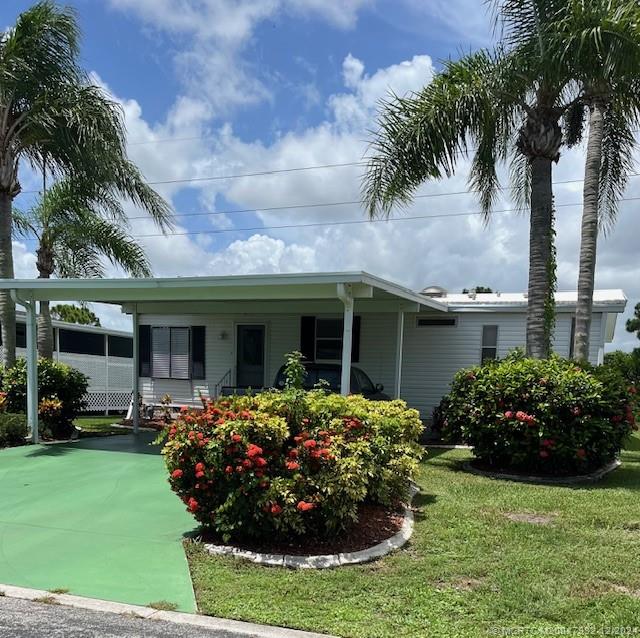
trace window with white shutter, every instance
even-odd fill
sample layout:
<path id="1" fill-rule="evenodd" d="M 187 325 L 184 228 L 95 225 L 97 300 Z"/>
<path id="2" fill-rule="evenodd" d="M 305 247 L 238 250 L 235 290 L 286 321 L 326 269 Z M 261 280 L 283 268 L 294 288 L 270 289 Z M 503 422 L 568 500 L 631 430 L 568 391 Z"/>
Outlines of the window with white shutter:
<path id="1" fill-rule="evenodd" d="M 152 331 L 152 376 L 156 378 L 171 378 L 171 336 L 169 327 L 154 327 Z"/>
<path id="2" fill-rule="evenodd" d="M 185 327 L 171 327 L 170 359 L 171 369 L 170 376 L 174 379 L 190 379 L 190 367 L 189 328 Z"/>

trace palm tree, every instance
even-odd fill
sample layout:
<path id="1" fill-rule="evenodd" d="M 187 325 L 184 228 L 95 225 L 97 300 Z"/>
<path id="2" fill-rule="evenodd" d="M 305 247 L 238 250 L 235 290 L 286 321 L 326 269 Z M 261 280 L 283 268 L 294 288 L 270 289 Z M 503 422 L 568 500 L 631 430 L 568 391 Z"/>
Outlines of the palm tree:
<path id="1" fill-rule="evenodd" d="M 564 67 L 554 63 L 547 48 L 546 32 L 540 28 L 546 14 L 553 10 L 554 1 L 533 0 L 516 13 L 500 5 L 503 41 L 494 52 L 482 51 L 445 63 L 443 71 L 419 93 L 405 98 L 394 97 L 384 103 L 379 120 L 380 127 L 373 140 L 373 150 L 363 184 L 363 198 L 370 217 L 390 214 L 394 205 L 410 203 L 414 191 L 427 179 L 439 179 L 454 173 L 458 159 L 473 154 L 469 186 L 478 191 L 483 213 L 489 215 L 498 192 L 497 164 L 511 160 L 514 184 L 520 203 L 530 208 L 528 311 L 526 344 L 528 356 L 543 358 L 549 355 L 553 322 L 553 296 L 555 280 L 553 215 L 552 164 L 558 161 L 563 140 L 562 123 L 571 116 L 579 97 Z M 525 30 L 529 37 L 520 37 Z"/>
<path id="2" fill-rule="evenodd" d="M 38 243 L 36 264 L 40 278 L 49 278 L 53 275 L 60 277 L 102 277 L 104 273 L 103 258 L 120 267 L 128 274 L 135 277 L 146 277 L 151 275 L 151 268 L 143 249 L 126 231 L 126 219 L 118 201 L 111 198 L 108 191 L 97 189 L 92 202 L 82 187 L 71 180 L 64 180 L 57 183 L 26 213 L 14 212 L 14 233 L 19 236 L 37 238 Z M 41 357 L 52 358 L 53 350 L 53 332 L 48 301 L 41 301 L 38 319 L 38 352 Z M 111 214 L 105 216 L 105 207 Z M 84 192 L 83 198 L 77 196 Z"/>
<path id="3" fill-rule="evenodd" d="M 559 49 L 573 68 L 575 76 L 583 88 L 583 105 L 588 114 L 588 137 L 583 190 L 583 207 L 574 348 L 574 357 L 579 360 L 588 360 L 598 237 L 599 229 L 608 230 L 615 221 L 618 208 L 618 201 L 624 192 L 629 174 L 633 170 L 634 128 L 638 127 L 640 108 L 640 19 L 640 6 L 636 0 L 573 0 L 567 3 L 550 28 L 557 32 Z"/>
<path id="4" fill-rule="evenodd" d="M 100 88 L 93 85 L 79 64 L 79 30 L 75 14 L 71 8 L 60 8 L 48 0 L 43 0 L 20 15 L 14 27 L 0 35 L 0 278 L 14 278 L 11 240 L 12 234 L 13 201 L 20 192 L 19 167 L 25 164 L 46 168 L 57 176 L 75 175 L 88 183 L 110 183 L 113 192 L 126 197 L 142 207 L 165 229 L 170 225 L 170 209 L 164 200 L 145 184 L 137 168 L 126 158 L 124 125 L 121 108 L 108 98 Z M 0 318 L 3 346 L 3 363 L 7 368 L 15 362 L 15 305 L 7 292 L 0 292 Z"/>

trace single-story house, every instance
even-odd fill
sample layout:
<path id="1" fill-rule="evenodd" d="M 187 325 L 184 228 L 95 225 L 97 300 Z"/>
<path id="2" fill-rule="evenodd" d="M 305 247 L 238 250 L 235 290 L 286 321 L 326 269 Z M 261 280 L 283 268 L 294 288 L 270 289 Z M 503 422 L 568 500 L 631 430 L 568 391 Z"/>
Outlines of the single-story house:
<path id="1" fill-rule="evenodd" d="M 133 393 L 147 403 L 157 403 L 168 393 L 175 402 L 197 404 L 200 395 L 217 396 L 223 387 L 254 388 L 272 385 L 286 353 L 299 349 L 309 360 L 341 363 L 342 392 L 349 392 L 352 364 L 366 372 L 373 382 L 382 384 L 390 395 L 403 398 L 428 419 L 458 369 L 504 355 L 513 348 L 524 345 L 527 301 L 524 294 L 450 294 L 437 286 L 415 291 L 364 272 L 132 279 L 0 280 L 0 289 L 7 290 L 27 312 L 27 357 L 29 376 L 28 414 L 31 425 L 37 417 L 35 314 L 37 301 L 80 300 L 118 304 L 133 320 Z M 626 298 L 621 289 L 595 292 L 591 334 L 590 361 L 601 363 L 605 344 L 613 339 L 617 315 L 625 310 Z M 570 356 L 576 293 L 558 293 L 556 297 L 557 319 L 553 348 L 563 356 Z"/>

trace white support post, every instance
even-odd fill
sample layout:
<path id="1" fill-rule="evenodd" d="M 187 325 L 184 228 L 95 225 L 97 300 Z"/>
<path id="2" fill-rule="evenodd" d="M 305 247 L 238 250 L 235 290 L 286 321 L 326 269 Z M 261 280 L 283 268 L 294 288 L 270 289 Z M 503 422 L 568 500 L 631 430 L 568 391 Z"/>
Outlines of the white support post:
<path id="1" fill-rule="evenodd" d="M 105 416 L 109 416 L 109 342 L 108 335 L 106 334 L 104 335 L 105 357 Z"/>
<path id="2" fill-rule="evenodd" d="M 399 310 L 397 317 L 396 357 L 395 384 L 395 398 L 400 398 L 402 377 L 403 351 L 404 319 L 404 312 Z"/>
<path id="3" fill-rule="evenodd" d="M 27 420 L 28 426 L 31 430 L 32 442 L 36 445 L 39 441 L 38 418 L 38 362 L 36 318 L 35 301 L 27 302 L 19 301 L 25 308 L 26 312 L 26 338 L 27 380 Z"/>
<path id="4" fill-rule="evenodd" d="M 133 433 L 139 434 L 139 326 L 137 309 L 135 305 L 132 313 L 133 331 L 133 366 L 132 411 Z"/>
<path id="5" fill-rule="evenodd" d="M 350 284 L 337 284 L 337 296 L 344 304 L 343 325 L 342 356 L 341 373 L 341 393 L 344 397 L 350 394 L 351 380 L 351 355 L 352 351 L 353 319 L 354 303 L 352 291 Z"/>

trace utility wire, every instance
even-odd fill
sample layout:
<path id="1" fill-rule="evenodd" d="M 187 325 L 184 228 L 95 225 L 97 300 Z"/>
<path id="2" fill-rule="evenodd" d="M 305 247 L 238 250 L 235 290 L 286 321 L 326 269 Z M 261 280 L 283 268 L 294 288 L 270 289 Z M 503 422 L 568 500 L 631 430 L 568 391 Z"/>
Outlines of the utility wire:
<path id="1" fill-rule="evenodd" d="M 411 216 L 383 218 L 335 221 L 329 222 L 314 222 L 298 224 L 290 224 L 271 226 L 261 226 L 238 228 L 216 229 L 207 229 L 192 231 L 161 233 L 154 233 L 134 235 L 135 238 L 164 237 L 197 235 L 208 234 L 220 234 L 301 228 L 380 223 L 389 223 L 401 221 L 471 216 L 485 216 L 484 211 L 459 211 L 461 212 Z M 508 208 L 491 211 L 490 215 L 501 213 L 521 212 L 522 208 Z M 583 206 L 582 202 L 555 204 L 556 208 Z M 635 198 L 620 198 L 618 202 L 640 200 L 640 196 Z"/>
<path id="2" fill-rule="evenodd" d="M 207 216 L 227 215 L 256 212 L 268 212 L 297 209 L 303 209 L 357 205 L 361 204 L 361 200 L 344 201 L 321 203 L 312 203 L 293 205 L 265 207 L 259 207 L 213 211 L 184 212 L 175 214 L 175 218 Z M 414 195 L 414 199 L 428 199 L 449 196 L 471 194 L 479 191 L 473 190 L 468 189 L 463 191 L 452 191 L 440 193 Z M 584 178 L 580 179 L 566 180 L 552 182 L 555 185 L 559 185 L 584 182 Z M 148 215 L 130 216 L 128 220 L 149 219 Z M 515 187 L 509 186 L 497 187 L 500 191 L 511 190 Z M 629 174 L 629 177 L 639 177 L 640 173 Z M 628 201 L 624 199 L 619 201 Z"/>

